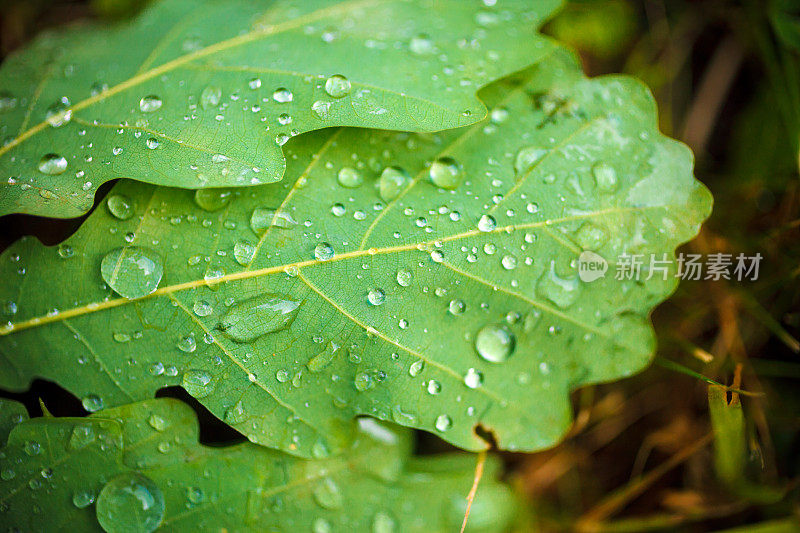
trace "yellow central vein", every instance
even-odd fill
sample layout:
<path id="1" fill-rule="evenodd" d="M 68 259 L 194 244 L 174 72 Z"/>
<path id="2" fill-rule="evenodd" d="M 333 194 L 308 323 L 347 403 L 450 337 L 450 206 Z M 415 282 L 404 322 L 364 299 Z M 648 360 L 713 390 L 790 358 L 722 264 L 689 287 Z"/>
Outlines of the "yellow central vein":
<path id="1" fill-rule="evenodd" d="M 198 59 L 209 56 L 255 41 L 259 39 L 303 26 L 309 23 L 331 15 L 340 14 L 345 14 L 358 7 L 376 2 L 376 0 L 353 0 L 322 9 L 301 17 L 279 24 L 263 27 L 214 44 L 189 54 L 182 56 L 130 78 L 112 87 L 107 90 L 78 102 L 69 108 L 65 112 L 71 111 L 73 114 L 109 97 L 116 95 L 149 80 L 167 73 L 180 66 Z M 5 146 L 0 147 L 0 157 L 50 125 L 46 120 L 21 133 Z"/>
<path id="2" fill-rule="evenodd" d="M 376 255 L 396 253 L 413 250 L 423 250 L 434 247 L 438 243 L 449 242 L 487 233 L 476 229 L 423 242 L 346 252 L 325 261 L 315 259 L 299 261 L 252 270 L 245 270 L 215 278 L 214 283 L 218 283 L 256 278 L 282 272 L 295 268 L 299 269 L 318 265 Z M 148 295 L 135 299 L 119 298 L 90 303 L 80 307 L 63 311 L 57 314 L 36 317 L 14 324 L 0 325 L 0 336 L 67 319 L 121 306 L 155 297 L 195 288 L 207 284 L 206 279 L 198 279 L 160 288 Z M 525 224 L 521 224 L 498 227 L 490 233 L 508 233 L 521 230 L 544 227 L 571 221 L 580 220 L 606 215 L 633 212 L 639 212 L 649 209 L 663 209 L 674 206 L 666 205 L 656 205 L 654 206 L 611 208 L 599 211 Z"/>

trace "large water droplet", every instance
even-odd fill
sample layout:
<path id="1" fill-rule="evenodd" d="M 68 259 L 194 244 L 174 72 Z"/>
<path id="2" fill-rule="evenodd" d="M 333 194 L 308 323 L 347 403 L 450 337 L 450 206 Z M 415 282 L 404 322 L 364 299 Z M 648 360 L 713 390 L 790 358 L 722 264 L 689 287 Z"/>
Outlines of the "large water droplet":
<path id="1" fill-rule="evenodd" d="M 109 533 L 150 533 L 158 528 L 164 516 L 165 506 L 163 494 L 157 485 L 149 478 L 139 473 L 133 472 L 123 474 L 106 483 L 97 498 L 96 509 L 96 517 L 102 528 Z"/>
<path id="2" fill-rule="evenodd" d="M 188 393 L 196 398 L 202 398 L 212 393 L 215 387 L 212 376 L 204 370 L 198 369 L 191 369 L 183 373 L 181 385 Z"/>
<path id="3" fill-rule="evenodd" d="M 385 299 L 385 295 L 384 291 L 379 288 L 374 288 L 369 290 L 367 297 L 368 301 L 371 305 L 378 306 L 384 303 Z"/>
<path id="4" fill-rule="evenodd" d="M 618 188 L 618 180 L 616 171 L 613 166 L 604 162 L 597 162 L 592 168 L 592 173 L 600 190 L 606 192 L 612 192 Z"/>
<path id="5" fill-rule="evenodd" d="M 241 302 L 231 307 L 221 319 L 218 327 L 228 337 L 238 342 L 251 342 L 266 334 L 280 331 L 289 327 L 294 320 L 302 303 L 283 295 L 267 293 Z"/>
<path id="6" fill-rule="evenodd" d="M 435 426 L 438 431 L 442 432 L 446 431 L 452 427 L 452 420 L 448 415 L 442 414 L 437 417 L 435 422 Z"/>
<path id="7" fill-rule="evenodd" d="M 256 247 L 252 242 L 241 240 L 243 241 L 237 241 L 234 246 L 234 257 L 237 262 L 238 263 L 243 266 L 247 266 L 252 260 L 256 251 Z"/>
<path id="8" fill-rule="evenodd" d="M 108 197 L 106 204 L 109 211 L 113 216 L 121 220 L 126 220 L 132 217 L 135 211 L 134 205 L 130 198 L 124 195 L 118 194 L 113 194 Z"/>
<path id="9" fill-rule="evenodd" d="M 124 248 L 118 248 L 108 253 L 101 262 L 101 274 L 106 283 L 117 293 L 127 298 L 138 298 L 150 294 L 156 290 L 163 274 L 163 263 L 161 258 L 155 251 L 145 248 L 133 246 Z"/>
<path id="10" fill-rule="evenodd" d="M 279 88 L 274 91 L 273 95 L 273 99 L 279 103 L 287 103 L 292 102 L 293 98 L 293 93 L 289 90 L 285 88 Z"/>
<path id="11" fill-rule="evenodd" d="M 429 170 L 429 176 L 432 183 L 438 187 L 450 190 L 457 188 L 462 182 L 464 178 L 464 173 L 460 164 L 454 159 L 450 157 L 442 157 L 433 162 Z"/>
<path id="12" fill-rule="evenodd" d="M 230 201 L 232 193 L 231 189 L 221 188 L 207 188 L 203 189 L 199 189 L 195 192 L 194 199 L 196 204 L 203 209 L 207 211 L 212 212 L 219 210 L 226 206 Z"/>
<path id="13" fill-rule="evenodd" d="M 522 174 L 527 172 L 543 158 L 547 154 L 547 150 L 538 146 L 528 146 L 519 150 L 516 157 L 514 167 L 518 174 Z"/>
<path id="14" fill-rule="evenodd" d="M 514 350 L 516 340 L 514 335 L 506 326 L 495 324 L 488 324 L 481 329 L 476 336 L 475 341 L 475 347 L 478 354 L 487 361 L 495 363 L 501 363 L 507 360 Z"/>
<path id="15" fill-rule="evenodd" d="M 281 229 L 290 229 L 296 226 L 297 222 L 293 219 L 291 215 L 283 211 L 277 211 L 271 208 L 260 207 L 255 209 L 251 215 L 250 222 L 251 229 L 258 235 L 262 235 L 269 227 L 275 227 Z"/>
<path id="16" fill-rule="evenodd" d="M 343 167 L 338 173 L 337 178 L 340 185 L 347 188 L 358 188 L 363 182 L 363 177 L 360 172 L 350 167 Z"/>
<path id="17" fill-rule="evenodd" d="M 66 170 L 68 163 L 66 159 L 62 156 L 57 154 L 50 153 L 43 156 L 38 163 L 38 170 L 43 173 L 49 175 L 57 175 L 61 174 Z"/>
<path id="18" fill-rule="evenodd" d="M 390 201 L 395 198 L 407 187 L 410 182 L 410 176 L 405 170 L 399 167 L 390 166 L 385 168 L 380 176 L 378 184 L 380 197 L 385 201 Z"/>
<path id="19" fill-rule="evenodd" d="M 328 95 L 334 98 L 341 98 L 349 94 L 351 90 L 351 83 L 346 77 L 337 74 L 328 78 L 325 84 L 325 90 Z"/>
<path id="20" fill-rule="evenodd" d="M 153 95 L 147 95 L 149 96 L 142 97 L 139 102 L 139 107 L 142 112 L 149 113 L 154 112 L 161 108 L 163 103 L 160 97 Z"/>
<path id="21" fill-rule="evenodd" d="M 91 413 L 96 412 L 103 409 L 104 405 L 102 398 L 94 394 L 90 394 L 82 398 L 81 402 L 84 408 Z"/>
<path id="22" fill-rule="evenodd" d="M 479 219 L 478 225 L 478 229 L 482 232 L 490 232 L 496 229 L 497 225 L 496 220 L 491 215 L 485 214 Z"/>
<path id="23" fill-rule="evenodd" d="M 57 128 L 62 126 L 70 122 L 72 117 L 72 111 L 70 108 L 71 104 L 68 98 L 62 97 L 47 109 L 45 115 L 45 119 L 52 127 Z"/>
<path id="24" fill-rule="evenodd" d="M 325 261 L 329 260 L 333 258 L 335 254 L 333 247 L 328 243 L 324 242 L 317 245 L 314 250 L 314 258 L 320 261 Z"/>
<path id="25" fill-rule="evenodd" d="M 200 97 L 200 104 L 203 109 L 207 109 L 218 106 L 221 102 L 222 92 L 221 88 L 217 86 L 207 86 L 202 90 Z"/>
<path id="26" fill-rule="evenodd" d="M 327 509 L 338 509 L 343 506 L 344 500 L 341 490 L 333 479 L 326 477 L 314 487 L 313 492 L 314 499 L 316 500 L 319 505 Z"/>
<path id="27" fill-rule="evenodd" d="M 409 269 L 402 268 L 397 271 L 396 276 L 397 283 L 401 286 L 408 287 L 411 283 L 413 278 L 413 274 Z"/>
<path id="28" fill-rule="evenodd" d="M 555 268 L 555 261 L 551 261 L 550 269 L 542 275 L 537 283 L 536 289 L 539 296 L 543 297 L 562 308 L 568 307 L 575 302 L 579 295 L 580 284 L 578 277 L 564 278 L 558 275 Z"/>

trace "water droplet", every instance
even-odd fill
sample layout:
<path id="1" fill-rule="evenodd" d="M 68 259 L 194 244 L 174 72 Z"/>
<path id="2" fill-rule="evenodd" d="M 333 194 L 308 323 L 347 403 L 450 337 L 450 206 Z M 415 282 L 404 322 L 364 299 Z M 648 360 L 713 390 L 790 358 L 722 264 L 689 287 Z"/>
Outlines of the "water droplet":
<path id="1" fill-rule="evenodd" d="M 578 297 L 580 286 L 578 277 L 567 278 L 563 278 L 556 273 L 555 265 L 555 261 L 551 261 L 550 268 L 540 277 L 536 287 L 537 293 L 563 309 L 573 304 Z"/>
<path id="2" fill-rule="evenodd" d="M 79 424 L 74 427 L 71 433 L 68 445 L 69 449 L 74 450 L 78 450 L 84 448 L 95 440 L 96 436 L 92 425 L 86 424 Z M 102 409 L 102 401 L 100 407 Z"/>
<path id="3" fill-rule="evenodd" d="M 410 176 L 405 170 L 399 167 L 389 166 L 384 169 L 380 176 L 378 184 L 380 198 L 387 202 L 395 198 L 407 187 L 410 182 Z"/>
<path id="4" fill-rule="evenodd" d="M 409 374 L 411 377 L 415 377 L 421 373 L 424 368 L 424 360 L 418 360 L 410 365 L 409 370 Z"/>
<path id="5" fill-rule="evenodd" d="M 185 371 L 182 377 L 181 385 L 188 393 L 196 398 L 202 398 L 212 393 L 214 389 L 214 384 L 211 375 L 206 371 L 198 369 L 192 369 Z"/>
<path id="6" fill-rule="evenodd" d="M 204 189 L 199 189 L 195 192 L 194 199 L 196 204 L 205 211 L 212 212 L 219 210 L 226 206 L 231 201 L 232 192 L 230 189 L 222 188 L 206 188 Z"/>
<path id="7" fill-rule="evenodd" d="M 373 520 L 372 527 L 372 533 L 393 533 L 396 528 L 396 524 L 393 518 L 387 514 L 383 512 L 377 512 Z"/>
<path id="8" fill-rule="evenodd" d="M 188 335 L 179 339 L 176 346 L 180 350 L 186 353 L 191 353 L 195 351 L 197 346 L 196 341 L 193 335 Z"/>
<path id="9" fill-rule="evenodd" d="M 287 103 L 292 102 L 293 98 L 293 93 L 289 90 L 285 88 L 279 88 L 274 91 L 273 95 L 273 99 L 279 103 Z"/>
<path id="10" fill-rule="evenodd" d="M 325 84 L 325 90 L 328 95 L 334 98 L 341 98 L 349 94 L 351 90 L 351 83 L 346 77 L 337 74 L 328 78 Z"/>
<path id="11" fill-rule="evenodd" d="M 160 432 L 166 430 L 170 424 L 161 416 L 153 412 L 148 419 L 148 424 L 155 430 Z"/>
<path id="12" fill-rule="evenodd" d="M 202 90 L 200 97 L 200 104 L 203 109 L 207 109 L 218 106 L 220 103 L 222 95 L 222 91 L 220 87 L 216 86 L 207 86 Z"/>
<path id="13" fill-rule="evenodd" d="M 450 190 L 457 188 L 462 182 L 464 178 L 464 173 L 460 164 L 454 159 L 450 157 L 442 157 L 433 162 L 429 170 L 429 176 L 432 183 L 438 187 Z"/>
<path id="14" fill-rule="evenodd" d="M 413 277 L 412 272 L 407 269 L 403 268 L 398 270 L 396 274 L 396 278 L 397 282 L 400 286 L 407 287 L 411 284 Z"/>
<path id="15" fill-rule="evenodd" d="M 102 398 L 94 394 L 90 394 L 82 398 L 81 402 L 84 409 L 89 412 L 93 413 L 103 409 L 104 405 Z"/>
<path id="16" fill-rule="evenodd" d="M 597 162 L 592 168 L 592 173 L 600 190 L 606 192 L 612 192 L 618 188 L 618 180 L 616 171 L 613 166 L 605 162 Z"/>
<path id="17" fill-rule="evenodd" d="M 313 496 L 319 505 L 327 509 L 338 509 L 342 507 L 344 502 L 343 496 L 341 491 L 337 484 L 330 478 L 326 477 L 313 487 Z"/>
<path id="18" fill-rule="evenodd" d="M 484 214 L 480 219 L 478 223 L 478 229 L 483 232 L 490 232 L 496 229 L 497 226 L 496 221 L 492 215 Z"/>
<path id="19" fill-rule="evenodd" d="M 283 295 L 266 293 L 244 301 L 231 307 L 221 319 L 217 327 L 228 337 L 238 342 L 251 342 L 266 334 L 283 330 L 289 327 L 294 320 L 302 303 Z"/>
<path id="20" fill-rule="evenodd" d="M 230 407 L 226 410 L 224 418 L 226 423 L 233 424 L 238 424 L 242 423 L 245 419 L 245 410 L 243 404 L 240 399 L 237 403 Z"/>
<path id="21" fill-rule="evenodd" d="M 466 303 L 462 300 L 458 299 L 454 299 L 449 302 L 448 309 L 451 314 L 457 316 L 463 314 L 466 309 Z"/>
<path id="22" fill-rule="evenodd" d="M 156 111 L 162 107 L 163 101 L 158 96 L 152 95 L 147 95 L 149 96 L 142 97 L 139 102 L 139 107 L 142 112 L 149 113 Z"/>
<path id="23" fill-rule="evenodd" d="M 483 327 L 477 334 L 475 340 L 475 347 L 477 352 L 484 360 L 495 363 L 501 363 L 507 360 L 514 350 L 516 341 L 514 334 L 505 326 L 496 324 L 490 324 Z"/>
<path id="24" fill-rule="evenodd" d="M 317 245 L 314 250 L 314 258 L 320 261 L 325 261 L 329 260 L 333 258 L 335 254 L 333 247 L 327 242 L 324 242 Z"/>
<path id="25" fill-rule="evenodd" d="M 378 306 L 384 303 L 385 299 L 385 295 L 384 291 L 379 288 L 374 288 L 368 291 L 367 298 L 369 303 L 374 306 Z"/>
<path id="26" fill-rule="evenodd" d="M 43 173 L 49 175 L 57 175 L 61 174 L 66 170 L 68 163 L 66 159 L 62 156 L 57 154 L 50 153 L 43 156 L 38 163 L 38 170 Z"/>
<path id="27" fill-rule="evenodd" d="M 74 493 L 72 497 L 72 501 L 74 506 L 79 509 L 83 509 L 94 503 L 95 499 L 95 495 L 91 492 L 83 490 Z"/>
<path id="28" fill-rule="evenodd" d="M 234 246 L 234 257 L 237 262 L 238 263 L 243 266 L 247 266 L 252 260 L 256 251 L 256 246 L 251 242 L 242 240 L 244 241 L 237 241 Z"/>
<path id="29" fill-rule="evenodd" d="M 63 259 L 68 259 L 74 255 L 74 251 L 73 247 L 67 244 L 63 243 L 58 246 L 58 255 Z"/>
<path id="30" fill-rule="evenodd" d="M 279 115 L 278 120 L 279 124 L 282 125 L 290 125 L 293 119 L 288 113 L 282 113 L 284 114 Z"/>
<path id="31" fill-rule="evenodd" d="M 107 207 L 110 213 L 115 217 L 121 220 L 126 220 L 132 217 L 135 211 L 134 203 L 127 196 L 119 194 L 113 194 L 106 200 Z"/>
<path id="32" fill-rule="evenodd" d="M 193 311 L 197 316 L 202 317 L 209 316 L 213 311 L 213 306 L 208 301 L 204 300 L 196 300 L 193 305 Z"/>
<path id="33" fill-rule="evenodd" d="M 259 236 L 263 234 L 269 227 L 273 227 L 281 229 L 290 229 L 296 226 L 297 222 L 293 219 L 291 215 L 283 211 L 277 211 L 271 208 L 259 207 L 252 212 L 250 220 L 250 227 Z"/>
<path id="34" fill-rule="evenodd" d="M 450 417 L 444 414 L 437 416 L 435 423 L 435 426 L 438 431 L 442 432 L 446 431 L 452 427 L 452 421 Z"/>
<path id="35" fill-rule="evenodd" d="M 436 395 L 440 393 L 442 388 L 441 384 L 437 381 L 432 379 L 428 381 L 426 389 L 428 393 L 432 395 Z"/>
<path id="36" fill-rule="evenodd" d="M 118 248 L 108 253 L 101 262 L 101 275 L 105 282 L 116 292 L 126 298 L 138 298 L 150 294 L 156 290 L 163 274 L 163 263 L 161 258 L 155 251 L 141 247 L 132 246 L 125 248 Z"/>
<path id="37" fill-rule="evenodd" d="M 70 122 L 72 117 L 72 111 L 70 108 L 71 104 L 68 98 L 62 97 L 46 110 L 45 119 L 52 127 L 57 128 L 62 126 Z"/>
<path id="38" fill-rule="evenodd" d="M 322 517 L 315 519 L 312 525 L 312 529 L 313 533 L 332 533 L 333 529 L 330 523 Z"/>
<path id="39" fill-rule="evenodd" d="M 437 263 L 442 263 L 444 260 L 444 253 L 440 250 L 432 250 L 430 254 L 432 260 Z"/>
<path id="40" fill-rule="evenodd" d="M 200 504 L 205 500 L 205 496 L 201 488 L 195 487 L 188 487 L 186 490 L 187 495 L 187 499 L 191 507 Z"/>
<path id="41" fill-rule="evenodd" d="M 360 172 L 350 167 L 343 167 L 338 173 L 337 178 L 340 185 L 347 188 L 358 188 L 363 182 L 363 177 Z"/>
<path id="42" fill-rule="evenodd" d="M 429 35 L 423 33 L 415 36 L 409 41 L 409 48 L 411 52 L 417 55 L 426 55 L 434 53 L 435 50 L 433 42 Z"/>
<path id="43" fill-rule="evenodd" d="M 0 113 L 8 112 L 16 108 L 18 101 L 16 97 L 9 93 L 5 91 L 0 91 Z"/>
<path id="44" fill-rule="evenodd" d="M 316 117 L 325 121 L 328 118 L 332 104 L 329 102 L 319 101 L 315 101 L 312 105 L 312 110 Z"/>
<path id="45" fill-rule="evenodd" d="M 464 377 L 464 382 L 466 386 L 472 389 L 475 389 L 479 387 L 483 384 L 483 374 L 479 371 L 474 368 L 470 368 L 467 372 Z"/>
<path id="46" fill-rule="evenodd" d="M 518 263 L 517 258 L 513 255 L 509 254 L 502 257 L 501 263 L 504 269 L 508 270 L 512 270 L 516 268 Z"/>
<path id="47" fill-rule="evenodd" d="M 158 528 L 164 516 L 165 506 L 163 494 L 157 485 L 149 478 L 137 472 L 123 474 L 106 483 L 98 495 L 96 505 L 96 518 L 105 532 L 122 533 L 150 533 Z"/>
<path id="48" fill-rule="evenodd" d="M 248 83 L 249 88 L 254 90 L 260 88 L 262 85 L 262 80 L 259 78 L 252 78 Z"/>
<path id="49" fill-rule="evenodd" d="M 530 147 L 525 147 L 519 150 L 516 157 L 514 168 L 519 175 L 527 172 L 547 154 L 547 150 L 538 146 L 528 146 Z"/>
<path id="50" fill-rule="evenodd" d="M 365 372 L 361 372 L 356 375 L 354 379 L 354 385 L 357 390 L 361 392 L 368 390 L 374 387 L 375 383 L 370 374 Z"/>
<path id="51" fill-rule="evenodd" d="M 508 109 L 501 107 L 492 110 L 490 116 L 491 121 L 496 124 L 501 123 L 508 119 L 509 114 Z"/>
<path id="52" fill-rule="evenodd" d="M 34 441 L 26 441 L 24 445 L 24 450 L 27 455 L 32 456 L 37 455 L 41 453 L 41 446 L 38 442 Z"/>

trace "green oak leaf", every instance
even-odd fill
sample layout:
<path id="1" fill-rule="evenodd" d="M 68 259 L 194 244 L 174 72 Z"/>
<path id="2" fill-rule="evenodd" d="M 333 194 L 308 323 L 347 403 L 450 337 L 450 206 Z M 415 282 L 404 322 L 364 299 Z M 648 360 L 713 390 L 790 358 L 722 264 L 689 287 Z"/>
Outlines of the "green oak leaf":
<path id="1" fill-rule="evenodd" d="M 450 531 L 460 527 L 473 477 L 475 458 L 463 453 L 412 458 L 409 432 L 368 419 L 362 419 L 356 440 L 346 456 L 305 460 L 249 443 L 218 447 L 198 444 L 198 425 L 194 412 L 185 404 L 173 399 L 155 399 L 101 411 L 87 418 L 34 418 L 16 426 L 0 454 L 0 506 L 5 527 L 22 531 L 102 531 L 99 521 L 113 527 L 105 531 Z M 468 531 L 501 531 L 509 529 L 517 514 L 517 499 L 509 489 L 497 481 L 499 463 L 490 459 L 471 511 Z M 139 497 L 151 496 L 154 503 L 150 510 L 134 515 L 129 505 L 108 522 L 110 503 L 121 501 L 113 487 L 133 482 L 140 490 Z M 0 404 L 0 417 L 8 416 L 9 403 Z"/>
<path id="2" fill-rule="evenodd" d="M 6 60 L 0 72 L 0 215 L 13 212 L 59 217 L 80 216 L 92 206 L 95 192 L 103 182 L 118 178 L 130 178 L 154 184 L 188 188 L 253 185 L 281 180 L 285 167 L 282 144 L 297 134 L 332 126 L 357 126 L 412 131 L 432 131 L 472 124 L 485 116 L 485 107 L 474 95 L 479 87 L 534 63 L 550 46 L 535 30 L 557 6 L 560 0 L 507 0 L 498 7 L 487 7 L 474 0 L 277 0 L 273 1 L 165 0 L 155 3 L 132 23 L 108 28 L 81 26 L 39 38 L 32 46 Z"/>
<path id="3" fill-rule="evenodd" d="M 459 447 L 475 451 L 488 447 L 475 429 L 482 426 L 503 450 L 537 450 L 556 444 L 572 420 L 568 393 L 581 385 L 617 379 L 647 367 L 655 347 L 648 313 L 676 288 L 675 263 L 669 263 L 669 275 L 637 279 L 614 279 L 618 256 L 655 253 L 657 259 L 672 258 L 675 247 L 693 237 L 710 210 L 711 194 L 693 178 L 691 151 L 658 132 L 654 102 L 643 84 L 626 77 L 584 78 L 575 58 L 561 49 L 519 78 L 493 85 L 481 94 L 492 109 L 488 120 L 473 126 L 433 135 L 343 128 L 301 136 L 288 145 L 288 179 L 278 184 L 207 194 L 122 181 L 111 191 L 107 204 L 127 204 L 136 213 L 121 221 L 105 205 L 95 211 L 75 235 L 60 246 L 48 248 L 29 238 L 18 242 L 0 257 L 1 298 L 8 322 L 0 331 L 0 386 L 22 391 L 36 375 L 56 381 L 83 399 L 89 409 L 151 397 L 160 387 L 180 385 L 218 416 L 254 441 L 308 457 L 318 445 L 332 450 L 348 445 L 355 416 L 367 415 L 435 433 Z M 578 257 L 585 250 L 610 263 L 605 277 L 586 283 L 577 277 Z M 148 294 L 133 300 L 118 294 Z"/>

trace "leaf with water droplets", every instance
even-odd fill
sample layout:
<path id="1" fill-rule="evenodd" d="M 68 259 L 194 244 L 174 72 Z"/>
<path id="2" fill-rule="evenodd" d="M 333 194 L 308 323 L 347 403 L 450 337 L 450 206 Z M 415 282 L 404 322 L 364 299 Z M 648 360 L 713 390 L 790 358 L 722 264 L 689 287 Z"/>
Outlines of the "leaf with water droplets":
<path id="1" fill-rule="evenodd" d="M 0 215 L 15 212 L 66 218 L 81 215 L 91 207 L 98 186 L 122 176 L 160 185 L 190 188 L 249 186 L 279 181 L 285 172 L 283 145 L 295 135 L 332 126 L 353 126 L 412 131 L 435 131 L 473 123 L 485 116 L 485 107 L 474 95 L 481 86 L 535 62 L 551 46 L 535 31 L 561 0 L 506 0 L 496 7 L 460 0 L 339 0 L 287 0 L 265 1 L 161 0 L 146 8 L 137 20 L 116 28 L 82 26 L 42 36 L 28 48 L 8 58 L 0 69 Z M 427 35 L 425 52 L 420 46 L 420 34 Z M 495 18 L 488 24 L 484 11 Z"/>
<path id="2" fill-rule="evenodd" d="M 466 454 L 411 456 L 411 440 L 408 430 L 366 419 L 360 425 L 346 456 L 328 458 L 324 446 L 318 446 L 315 459 L 305 460 L 249 443 L 210 447 L 199 444 L 197 418 L 190 407 L 174 399 L 156 399 L 109 409 L 85 418 L 36 418 L 18 423 L 6 443 L 0 443 L 0 501 L 4 527 L 14 531 L 149 532 L 160 531 L 318 531 L 323 523 L 337 531 L 456 531 L 464 514 L 465 497 L 471 487 L 474 458 Z M 516 518 L 517 500 L 509 488 L 497 481 L 500 465 L 490 457 L 471 515 L 471 524 L 491 524 L 492 529 L 509 530 Z M 95 438 L 79 448 L 69 445 L 75 427 L 89 428 Z M 0 406 L 0 418 L 9 418 L 24 407 L 6 400 Z M 236 418 L 250 416 L 239 403 L 229 407 Z M 25 451 L 36 442 L 41 451 L 33 456 Z"/>
<path id="3" fill-rule="evenodd" d="M 182 384 L 220 419 L 238 402 L 249 417 L 229 416 L 229 423 L 254 441 L 309 457 L 320 441 L 331 452 L 347 444 L 356 416 L 367 415 L 430 431 L 463 448 L 478 450 L 487 446 L 475 428 L 490 430 L 501 449 L 536 450 L 555 444 L 570 423 L 569 391 L 581 385 L 622 378 L 647 366 L 654 348 L 648 314 L 676 288 L 674 248 L 693 237 L 710 209 L 710 194 L 693 177 L 689 149 L 659 133 L 652 98 L 640 83 L 625 77 L 586 79 L 570 55 L 560 50 L 525 74 L 492 86 L 481 95 L 497 111 L 480 124 L 432 135 L 345 128 L 306 135 L 287 144 L 289 166 L 284 183 L 236 189 L 224 209 L 210 211 L 197 207 L 193 192 L 122 181 L 110 194 L 124 196 L 137 213 L 124 221 L 99 208 L 66 243 L 74 252 L 69 259 L 27 238 L 0 256 L 0 277 L 11 281 L 0 289 L 0 301 L 15 304 L 0 337 L 0 354 L 10 363 L 0 368 L 0 384 L 19 391 L 36 376 L 52 379 L 82 398 L 93 395 L 109 406 L 152 396 L 159 388 Z M 163 259 L 163 277 L 155 290 L 135 299 L 121 297 L 101 282 L 99 266 L 105 254 L 124 246 L 148 248 Z M 669 259 L 666 278 L 643 268 L 639 279 L 614 279 L 623 254 Z M 388 167 L 409 175 L 402 190 L 383 199 L 381 181 Z M 607 266 L 596 278 L 579 277 L 586 257 L 591 267 Z M 518 165 L 518 152 L 543 149 L 531 164 Z M 361 184 L 339 178 L 343 167 L 359 170 Z M 265 209 L 267 223 L 251 225 L 253 213 Z M 197 343 L 190 352 L 177 347 L 187 335 Z M 112 333 L 127 333 L 130 342 L 115 342 Z M 240 242 L 252 242 L 242 261 Z M 272 223 L 278 219 L 296 221 L 283 227 Z"/>

